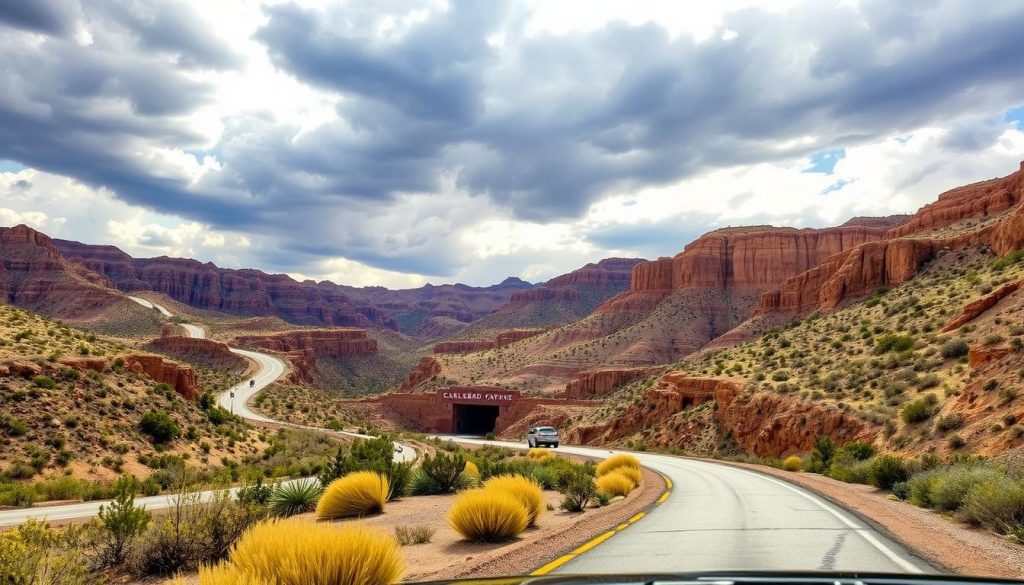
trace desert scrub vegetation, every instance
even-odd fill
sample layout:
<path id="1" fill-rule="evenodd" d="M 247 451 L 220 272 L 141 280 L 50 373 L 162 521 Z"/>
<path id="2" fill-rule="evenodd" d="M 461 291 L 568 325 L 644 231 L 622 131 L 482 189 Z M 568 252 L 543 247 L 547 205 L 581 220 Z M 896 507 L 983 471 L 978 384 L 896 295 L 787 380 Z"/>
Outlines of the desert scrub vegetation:
<path id="1" fill-rule="evenodd" d="M 474 488 L 462 492 L 456 499 L 449 511 L 447 517 L 449 523 L 464 539 L 476 542 L 496 542 L 509 539 L 523 532 L 529 524 L 529 513 L 521 501 L 512 494 L 480 488 Z"/>
<path id="2" fill-rule="evenodd" d="M 536 524 L 538 518 L 544 513 L 546 506 L 541 487 L 535 480 L 519 475 L 502 475 L 489 478 L 483 485 L 484 489 L 494 493 L 506 493 L 517 499 L 527 512 L 527 525 L 532 526 Z"/>
<path id="3" fill-rule="evenodd" d="M 598 477 L 595 482 L 597 491 L 604 494 L 609 497 L 626 496 L 630 494 L 635 486 L 632 479 L 616 470 L 607 473 Z"/>
<path id="4" fill-rule="evenodd" d="M 314 479 L 299 479 L 290 482 L 286 482 L 273 486 L 266 500 L 272 514 L 279 517 L 287 517 L 316 510 L 322 491 L 321 485 Z M 262 494 L 257 493 L 253 497 L 261 498 Z M 257 491 L 259 488 L 254 486 Z"/>
<path id="5" fill-rule="evenodd" d="M 639 460 L 635 456 L 628 454 L 618 454 L 607 458 L 598 463 L 596 469 L 597 476 L 602 476 L 622 467 L 630 467 L 636 469 L 640 468 Z"/>
<path id="6" fill-rule="evenodd" d="M 356 471 L 348 474 L 331 482 L 324 490 L 316 506 L 316 517 L 324 519 L 341 518 L 374 514 L 382 512 L 389 497 L 391 489 L 386 476 L 372 471 Z"/>
<path id="7" fill-rule="evenodd" d="M 435 533 L 435 529 L 429 526 L 423 525 L 419 525 L 407 526 L 403 525 L 394 527 L 395 539 L 403 546 L 429 543 L 432 539 Z"/>
<path id="8" fill-rule="evenodd" d="M 404 572 L 404 563 L 395 537 L 361 524 L 332 525 L 292 519 L 264 521 L 247 530 L 238 540 L 220 569 L 230 575 L 228 582 L 237 584 L 239 576 L 249 575 L 260 582 L 287 585 L 329 584 L 346 585 L 389 585 L 398 581 Z M 201 574 L 200 585 L 206 585 Z"/>
<path id="9" fill-rule="evenodd" d="M 783 461 L 782 466 L 783 470 L 794 472 L 803 470 L 803 460 L 798 455 L 793 455 L 788 457 Z"/>

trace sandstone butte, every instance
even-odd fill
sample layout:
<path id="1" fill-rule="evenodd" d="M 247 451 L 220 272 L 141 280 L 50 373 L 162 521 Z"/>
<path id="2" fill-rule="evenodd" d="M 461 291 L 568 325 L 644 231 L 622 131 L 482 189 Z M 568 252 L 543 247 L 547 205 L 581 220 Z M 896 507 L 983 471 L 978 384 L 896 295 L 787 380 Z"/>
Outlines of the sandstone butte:
<path id="1" fill-rule="evenodd" d="M 196 372 L 192 367 L 166 360 L 160 356 L 152 355 L 133 355 L 124 356 L 126 370 L 146 375 L 157 382 L 167 383 L 180 395 L 189 400 L 194 400 L 199 396 L 202 390 Z"/>
<path id="2" fill-rule="evenodd" d="M 509 344 L 544 333 L 545 329 L 523 329 L 499 332 L 493 340 L 476 340 L 443 342 L 435 344 L 432 351 L 436 354 L 449 353 L 459 353 L 488 350 L 503 347 Z"/>
<path id="3" fill-rule="evenodd" d="M 367 331 L 362 329 L 302 329 L 264 335 L 242 335 L 235 338 L 233 344 L 241 347 L 267 350 L 284 354 L 291 364 L 292 368 L 289 378 L 293 383 L 309 383 L 318 370 L 316 358 L 320 355 L 335 358 L 371 354 L 377 352 L 377 341 L 367 335 Z"/>
<path id="4" fill-rule="evenodd" d="M 788 279 L 777 289 L 763 293 L 754 312 L 755 316 L 776 313 L 800 313 L 834 310 L 846 299 L 865 296 L 880 287 L 901 284 L 915 275 L 921 266 L 942 250 L 956 250 L 976 246 L 987 246 L 999 256 L 1024 246 L 1024 161 L 1020 170 L 1010 175 L 953 189 L 940 195 L 937 201 L 924 207 L 908 222 L 889 231 L 883 239 L 865 243 L 831 256 L 814 268 Z M 967 219 L 982 220 L 976 227 L 946 234 L 942 229 Z"/>
<path id="5" fill-rule="evenodd" d="M 33 311 L 71 321 L 81 318 L 86 318 L 115 304 L 125 301 L 124 297 L 112 288 L 111 282 L 103 276 L 91 271 L 82 265 L 64 258 L 48 236 L 24 225 L 0 229 L 0 300 Z"/>
<path id="6" fill-rule="evenodd" d="M 227 344 L 206 338 L 194 338 L 185 336 L 171 335 L 155 339 L 143 346 L 144 349 L 170 355 L 175 358 L 219 368 L 227 369 L 246 366 L 245 359 L 231 352 Z"/>
<path id="7" fill-rule="evenodd" d="M 696 289 L 755 294 L 776 287 L 786 279 L 804 272 L 833 255 L 865 243 L 881 239 L 897 219 L 873 218 L 867 225 L 849 224 L 843 226 L 820 229 L 802 229 L 759 226 L 720 229 L 706 234 L 689 244 L 674 257 L 639 263 L 632 269 L 630 290 L 608 300 L 598 308 L 598 312 L 633 311 L 647 311 L 675 290 Z M 752 307 L 734 307 L 747 314 Z"/>
<path id="8" fill-rule="evenodd" d="M 745 451 L 764 457 L 780 457 L 789 453 L 810 451 L 817 436 L 830 436 L 842 443 L 852 440 L 873 440 L 876 432 L 854 415 L 838 409 L 801 401 L 795 398 L 773 393 L 744 393 L 742 379 L 697 377 L 680 372 L 670 372 L 660 377 L 652 388 L 646 391 L 642 400 L 626 409 L 619 417 L 597 425 L 575 427 L 567 433 L 567 442 L 598 443 L 621 438 L 665 421 L 683 410 L 711 401 L 715 403 L 715 418 Z M 675 443 L 681 445 L 688 437 L 676 435 Z"/>
<path id="9" fill-rule="evenodd" d="M 401 392 L 410 392 L 442 371 L 442 364 L 435 358 L 428 356 L 422 358 L 415 368 L 411 371 L 403 382 L 398 391 Z"/>

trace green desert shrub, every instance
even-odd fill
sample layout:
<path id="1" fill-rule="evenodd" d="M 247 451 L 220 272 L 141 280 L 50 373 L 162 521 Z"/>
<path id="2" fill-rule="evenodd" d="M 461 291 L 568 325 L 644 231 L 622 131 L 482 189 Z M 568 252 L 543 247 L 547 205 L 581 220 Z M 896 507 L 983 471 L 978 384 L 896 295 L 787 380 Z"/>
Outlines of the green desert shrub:
<path id="1" fill-rule="evenodd" d="M 180 436 L 181 432 L 180 428 L 170 415 L 163 411 L 157 411 L 151 410 L 144 414 L 140 421 L 139 426 L 140 430 L 151 437 L 154 443 L 161 444 L 169 442 Z"/>
<path id="2" fill-rule="evenodd" d="M 900 414 L 903 421 L 909 424 L 915 424 L 929 419 L 933 413 L 933 406 L 923 399 L 918 399 L 906 405 L 902 410 Z"/>
<path id="3" fill-rule="evenodd" d="M 279 517 L 287 517 L 298 514 L 314 511 L 322 491 L 318 481 L 310 479 L 303 479 L 284 483 L 274 486 L 268 502 L 271 513 Z"/>
<path id="4" fill-rule="evenodd" d="M 881 489 L 890 489 L 896 484 L 906 481 L 909 475 L 905 461 L 900 457 L 889 454 L 883 454 L 875 457 L 870 460 L 869 484 Z"/>
<path id="5" fill-rule="evenodd" d="M 1021 534 L 1024 530 L 1024 487 L 1019 480 L 1014 480 L 1004 475 L 996 479 L 986 480 L 973 486 L 968 493 L 960 513 L 962 519 L 972 524 L 985 527 L 1000 534 Z"/>
<path id="6" fill-rule="evenodd" d="M 946 340 L 940 348 L 940 354 L 945 358 L 950 359 L 962 357 L 967 355 L 969 351 L 969 345 L 967 341 L 960 338 Z"/>
<path id="7" fill-rule="evenodd" d="M 799 456 L 793 455 L 783 461 L 783 470 L 794 472 L 802 470 L 803 464 L 802 460 Z"/>

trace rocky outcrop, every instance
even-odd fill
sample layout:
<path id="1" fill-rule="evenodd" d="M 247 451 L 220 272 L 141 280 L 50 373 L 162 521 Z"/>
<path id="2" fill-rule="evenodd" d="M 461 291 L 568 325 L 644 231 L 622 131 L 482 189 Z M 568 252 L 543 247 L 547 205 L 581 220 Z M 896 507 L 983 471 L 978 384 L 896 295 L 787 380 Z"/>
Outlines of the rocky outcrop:
<path id="1" fill-rule="evenodd" d="M 428 356 L 422 358 L 415 368 L 410 372 L 399 388 L 399 392 L 411 392 L 425 382 L 431 379 L 442 371 L 441 363 L 435 358 Z"/>
<path id="2" fill-rule="evenodd" d="M 108 362 L 105 358 L 91 357 L 66 357 L 60 359 L 59 363 L 72 368 L 81 372 L 91 371 L 100 372 L 104 372 L 108 366 Z"/>
<path id="3" fill-rule="evenodd" d="M 125 356 L 125 369 L 139 374 L 143 374 L 156 381 L 168 384 L 180 395 L 189 400 L 196 399 L 202 391 L 196 372 L 192 367 L 173 362 L 156 355 L 133 355 Z"/>
<path id="4" fill-rule="evenodd" d="M 761 294 L 754 316 L 776 313 L 801 313 L 832 310 L 848 299 L 863 297 L 880 287 L 901 284 L 916 275 L 921 266 L 942 250 L 957 250 L 975 246 L 987 246 L 999 255 L 1024 247 L 1024 174 L 1024 169 L 1006 177 L 955 189 L 941 195 L 938 201 L 923 208 L 907 223 L 888 232 L 884 240 L 863 244 L 829 258 L 816 267 L 785 281 L 780 288 Z M 952 225 L 964 220 L 980 218 L 986 220 L 973 227 L 941 233 L 920 234 Z"/>
<path id="5" fill-rule="evenodd" d="M 216 369 L 238 371 L 246 368 L 246 359 L 231 352 L 227 344 L 204 338 L 194 338 L 182 336 L 166 336 L 151 341 L 144 346 L 145 349 L 166 355 L 175 359 Z"/>
<path id="6" fill-rule="evenodd" d="M 1012 351 L 1009 347 L 984 345 L 970 348 L 968 354 L 968 363 L 969 367 L 976 369 L 990 362 L 997 361 L 1010 354 Z"/>
<path id="7" fill-rule="evenodd" d="M 284 353 L 292 351 L 307 351 L 332 357 L 339 357 L 377 352 L 377 341 L 369 337 L 366 330 L 360 329 L 301 329 L 265 335 L 244 335 L 235 337 L 234 344 L 242 347 L 267 350 Z"/>
<path id="8" fill-rule="evenodd" d="M 1019 290 L 1024 280 L 1019 280 L 1004 285 L 992 292 L 964 306 L 961 312 L 958 316 L 951 320 L 942 328 L 941 332 L 949 332 L 955 330 L 972 321 L 999 303 L 1001 300 Z"/>
<path id="9" fill-rule="evenodd" d="M 809 451 L 818 437 L 829 436 L 841 443 L 853 440 L 874 440 L 876 431 L 850 412 L 819 405 L 771 392 L 744 393 L 743 379 L 695 377 L 682 372 L 671 372 L 659 378 L 656 384 L 645 393 L 641 401 L 629 407 L 614 419 L 602 424 L 571 429 L 567 436 L 567 442 L 602 443 L 622 438 L 659 424 L 684 410 L 714 401 L 716 420 L 744 451 L 766 457 L 778 457 L 789 453 Z M 666 446 L 685 446 L 688 436 L 671 437 L 675 443 Z"/>
<path id="10" fill-rule="evenodd" d="M 894 229 L 908 222 L 914 216 L 907 214 L 899 214 L 887 216 L 858 216 L 850 219 L 841 225 L 841 227 L 852 226 L 862 226 L 887 229 Z"/>
<path id="11" fill-rule="evenodd" d="M 35 376 L 40 375 L 43 371 L 42 367 L 32 362 L 20 360 L 10 360 L 0 363 L 0 376 L 18 376 L 26 378 L 31 378 Z"/>
<path id="12" fill-rule="evenodd" d="M 0 229 L 0 300 L 24 308 L 49 316 L 71 321 L 86 319 L 120 302 L 125 302 L 124 296 L 116 291 L 108 279 L 63 256 L 48 236 L 24 225 Z"/>
<path id="13" fill-rule="evenodd" d="M 607 258 L 596 263 L 590 263 L 569 273 L 553 278 L 542 286 L 556 289 L 563 287 L 579 286 L 598 287 L 627 287 L 631 279 L 631 274 L 634 266 L 645 261 L 640 258 Z"/>
<path id="14" fill-rule="evenodd" d="M 496 349 L 521 340 L 544 333 L 545 329 L 521 329 L 500 332 L 493 340 L 474 340 L 443 342 L 434 345 L 433 350 L 434 354 L 453 353 L 463 353 Z"/>
<path id="15" fill-rule="evenodd" d="M 95 246 L 64 240 L 54 240 L 54 244 L 68 257 L 78 259 L 92 270 L 107 276 L 122 291 L 155 291 L 194 307 L 243 316 L 276 316 L 293 324 L 387 328 L 415 336 L 426 320 L 432 317 L 447 317 L 467 322 L 483 317 L 506 303 L 514 292 L 533 288 L 532 284 L 513 277 L 490 287 L 472 287 L 460 284 L 435 286 L 429 285 L 414 289 L 392 290 L 381 287 L 358 288 L 327 282 L 297 281 L 286 275 L 274 275 L 251 269 L 233 270 L 189 259 L 161 257 L 136 260 L 113 246 Z"/>
<path id="16" fill-rule="evenodd" d="M 652 370 L 645 368 L 627 368 L 625 369 L 603 369 L 581 373 L 573 380 L 567 383 L 563 394 L 565 398 L 582 399 L 603 395 L 622 385 L 650 374 Z"/>
<path id="17" fill-rule="evenodd" d="M 545 287 L 516 292 L 512 294 L 509 303 L 528 303 L 546 301 L 553 301 L 574 302 L 578 301 L 582 298 L 582 294 L 577 290 L 570 288 L 551 288 Z"/>

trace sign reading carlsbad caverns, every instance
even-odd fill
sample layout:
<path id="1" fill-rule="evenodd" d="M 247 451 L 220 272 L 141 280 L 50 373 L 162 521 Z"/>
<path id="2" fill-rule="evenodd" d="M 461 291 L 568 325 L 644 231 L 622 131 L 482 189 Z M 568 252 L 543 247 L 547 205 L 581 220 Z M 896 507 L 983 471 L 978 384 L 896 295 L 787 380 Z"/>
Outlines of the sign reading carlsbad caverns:
<path id="1" fill-rule="evenodd" d="M 501 402 L 512 402 L 518 397 L 518 393 L 514 392 L 480 391 L 450 390 L 442 392 L 442 398 L 446 400 L 467 400 L 478 401 Z"/>

